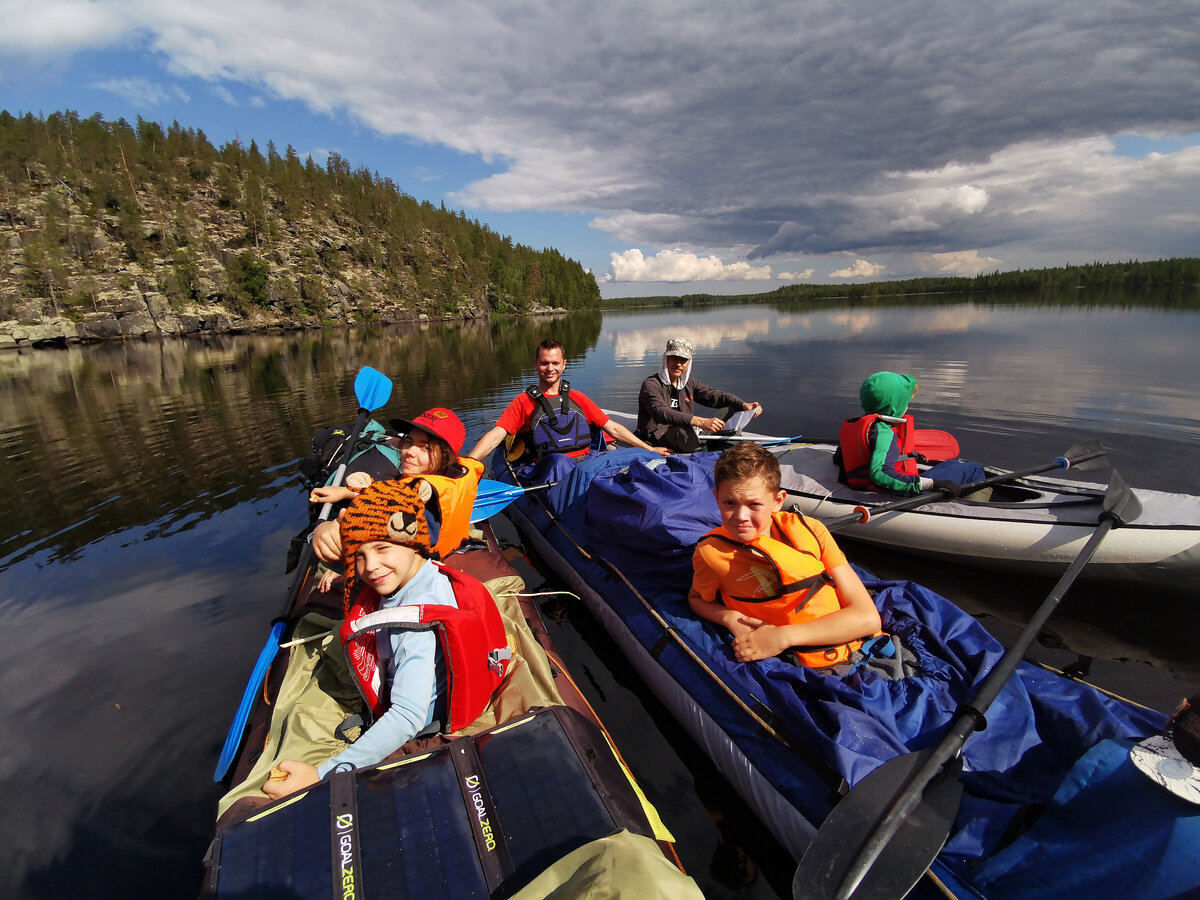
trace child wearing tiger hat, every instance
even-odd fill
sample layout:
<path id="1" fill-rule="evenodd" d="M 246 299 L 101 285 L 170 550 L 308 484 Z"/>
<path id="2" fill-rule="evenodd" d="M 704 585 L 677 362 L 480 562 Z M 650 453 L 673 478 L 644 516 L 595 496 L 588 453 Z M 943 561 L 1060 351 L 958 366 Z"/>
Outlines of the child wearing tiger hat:
<path id="1" fill-rule="evenodd" d="M 493 598 L 479 581 L 431 561 L 433 552 L 425 506 L 434 493 L 428 483 L 391 480 L 372 483 L 355 498 L 342 517 L 340 534 L 347 574 L 344 597 L 346 618 L 340 631 L 351 671 L 375 720 L 351 746 L 317 767 L 293 760 L 282 760 L 277 767 L 287 778 L 268 781 L 263 790 L 273 800 L 309 786 L 337 768 L 356 768 L 378 763 L 415 736 L 435 730 L 453 731 L 470 724 L 483 710 L 507 670 L 509 655 L 503 624 Z M 448 691 L 447 668 L 453 671 L 453 696 Z"/>

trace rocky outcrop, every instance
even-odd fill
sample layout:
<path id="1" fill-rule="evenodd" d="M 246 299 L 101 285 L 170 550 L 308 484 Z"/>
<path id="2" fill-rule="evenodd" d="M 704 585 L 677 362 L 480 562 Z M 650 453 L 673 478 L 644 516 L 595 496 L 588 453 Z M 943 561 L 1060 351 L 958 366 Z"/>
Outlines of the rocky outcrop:
<path id="1" fill-rule="evenodd" d="M 373 183 L 363 175 L 312 175 L 310 188 L 340 184 L 320 201 L 300 201 L 261 178 L 250 182 L 251 158 L 230 151 L 231 162 L 175 157 L 135 173 L 124 167 L 58 171 L 40 161 L 23 162 L 18 181 L 0 174 L 0 349 L 65 345 L 76 342 L 402 322 L 485 318 L 493 314 L 539 314 L 560 306 L 550 301 L 548 284 L 563 285 L 579 264 L 517 246 L 448 211 L 421 205 L 390 188 L 365 207 L 360 199 Z M 378 226 L 409 216 L 402 239 Z"/>

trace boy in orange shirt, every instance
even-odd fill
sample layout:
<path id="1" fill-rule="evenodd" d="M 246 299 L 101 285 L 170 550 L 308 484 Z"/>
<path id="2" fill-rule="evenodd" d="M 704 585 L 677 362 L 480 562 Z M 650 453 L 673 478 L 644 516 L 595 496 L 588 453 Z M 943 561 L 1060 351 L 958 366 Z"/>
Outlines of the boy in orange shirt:
<path id="1" fill-rule="evenodd" d="M 780 467 L 774 455 L 753 442 L 743 442 L 724 452 L 714 467 L 715 492 L 722 524 L 701 538 L 693 555 L 693 584 L 688 598 L 691 609 L 699 616 L 729 629 L 733 635 L 733 649 L 739 661 L 759 660 L 791 651 L 800 663 L 817 668 L 856 662 L 862 642 L 880 633 L 881 618 L 871 597 L 821 521 L 780 510 L 786 495 L 780 488 Z"/>

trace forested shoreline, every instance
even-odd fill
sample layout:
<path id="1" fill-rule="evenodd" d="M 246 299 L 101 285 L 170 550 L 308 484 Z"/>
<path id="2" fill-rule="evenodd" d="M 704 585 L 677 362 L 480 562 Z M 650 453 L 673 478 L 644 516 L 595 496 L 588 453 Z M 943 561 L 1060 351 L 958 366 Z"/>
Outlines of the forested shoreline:
<path id="1" fill-rule="evenodd" d="M 138 119 L 135 125 L 71 112 L 16 116 L 0 109 L 0 250 L 7 264 L 0 268 L 0 323 L 34 326 L 26 341 L 59 337 L 86 340 L 113 337 L 483 317 L 598 306 L 601 297 L 593 275 L 554 249 L 537 250 L 517 243 L 460 212 L 414 199 L 393 182 L 332 152 L 323 167 L 288 148 L 229 140 L 218 148 L 199 130 Z"/>
<path id="2" fill-rule="evenodd" d="M 959 301 L 965 296 L 980 300 L 1042 302 L 1048 298 L 1061 303 L 1074 292 L 1077 303 L 1129 303 L 1130 292 L 1148 292 L 1154 304 L 1200 308 L 1200 258 L 1183 257 L 1149 261 L 1136 260 L 988 273 L 972 277 L 933 277 L 850 284 L 792 284 L 762 293 L 729 295 L 691 294 L 680 296 L 651 296 L 610 299 L 604 305 L 614 307 L 642 305 L 697 305 L 740 302 L 819 301 L 840 300 L 866 304 L 918 297 L 926 300 L 949 295 Z"/>
<path id="3" fill-rule="evenodd" d="M 1200 258 L 1086 264 L 959 277 L 934 277 L 848 284 L 790 284 L 768 292 L 730 296 L 705 294 L 601 300 L 596 280 L 582 265 L 551 248 L 535 250 L 445 207 L 414 199 L 393 182 L 332 152 L 323 166 L 293 149 L 233 140 L 216 147 L 201 130 L 143 120 L 106 122 L 99 114 L 84 119 L 70 110 L 43 117 L 0 110 L 0 312 L 0 347 L 49 346 L 104 339 L 478 318 L 606 307 L 836 301 L 868 305 L 917 296 L 1036 302 L 1051 295 L 1084 303 L 1126 303 L 1131 292 L 1156 291 L 1168 306 L 1200 307 Z"/>

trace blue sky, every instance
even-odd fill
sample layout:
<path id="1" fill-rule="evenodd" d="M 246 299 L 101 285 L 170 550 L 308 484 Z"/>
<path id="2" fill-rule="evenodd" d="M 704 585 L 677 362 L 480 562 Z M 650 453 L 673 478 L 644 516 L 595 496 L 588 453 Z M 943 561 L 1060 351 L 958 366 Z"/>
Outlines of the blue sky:
<path id="1" fill-rule="evenodd" d="M 84 116 L 143 118 L 201 129 L 213 140 L 272 141 L 322 162 L 329 151 L 385 175 L 413 196 L 460 209 L 524 244 L 555 247 L 594 271 L 605 295 L 766 291 L 785 283 L 859 281 L 1196 254 L 1200 236 L 1200 55 L 1194 51 L 1199 0 L 960 3 L 692 2 L 446 2 L 219 0 L 199 4 L 165 0 L 0 0 L 0 106 L 14 113 L 72 109 Z"/>

